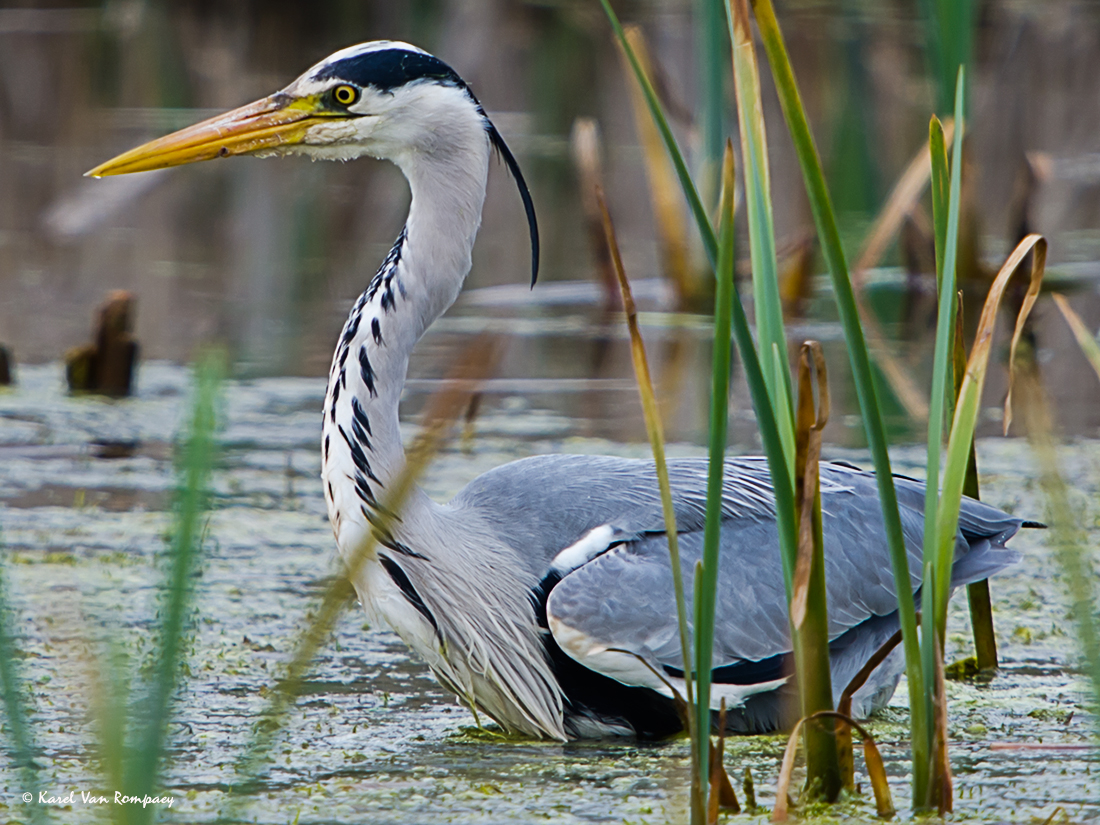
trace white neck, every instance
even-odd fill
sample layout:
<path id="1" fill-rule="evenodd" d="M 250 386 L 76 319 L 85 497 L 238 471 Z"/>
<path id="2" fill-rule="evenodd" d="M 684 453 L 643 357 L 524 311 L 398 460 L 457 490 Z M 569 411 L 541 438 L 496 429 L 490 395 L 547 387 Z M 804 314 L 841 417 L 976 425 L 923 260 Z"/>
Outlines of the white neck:
<path id="1" fill-rule="evenodd" d="M 393 153 L 392 158 L 408 179 L 412 196 L 406 227 L 386 262 L 353 307 L 334 356 L 324 410 L 323 443 L 323 472 L 330 515 L 340 548 L 346 552 L 360 540 L 369 525 L 363 507 L 384 501 L 389 484 L 405 466 L 398 411 L 411 351 L 428 326 L 453 303 L 470 268 L 472 248 L 480 222 L 488 171 L 489 139 L 480 120 L 473 111 L 459 129 L 451 118 L 445 135 L 439 135 L 426 152 L 422 146 Z"/>
<path id="2" fill-rule="evenodd" d="M 353 308 L 334 357 L 324 412 L 322 474 L 330 516 L 340 552 L 346 563 L 363 547 L 405 461 L 397 410 L 411 351 L 428 326 L 453 303 L 471 266 L 471 254 L 484 200 L 491 140 L 473 100 L 454 88 L 426 86 L 418 90 L 417 108 L 406 111 L 395 122 L 412 127 L 383 152 L 404 171 L 413 195 L 405 229 L 386 262 Z M 377 536 L 380 545 L 361 568 L 353 583 L 369 613 L 384 620 L 427 661 L 441 683 L 509 728 L 564 740 L 562 692 L 545 657 L 541 634 L 527 598 L 534 583 L 509 548 L 475 519 L 453 522 L 453 516 L 418 490 L 402 507 L 400 518 Z M 494 570 L 494 587 L 483 589 L 470 573 L 482 569 Z"/>

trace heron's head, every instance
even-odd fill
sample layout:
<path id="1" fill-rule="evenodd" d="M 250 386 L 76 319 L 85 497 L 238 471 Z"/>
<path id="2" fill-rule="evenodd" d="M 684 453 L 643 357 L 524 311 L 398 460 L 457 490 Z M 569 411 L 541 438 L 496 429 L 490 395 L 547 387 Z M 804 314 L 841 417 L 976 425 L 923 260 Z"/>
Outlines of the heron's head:
<path id="1" fill-rule="evenodd" d="M 363 156 L 391 159 L 407 170 L 421 157 L 445 157 L 464 152 L 486 152 L 489 144 L 498 150 L 516 179 L 531 228 L 533 275 L 538 271 L 538 238 L 532 201 L 517 162 L 466 83 L 445 62 L 409 44 L 391 41 L 375 41 L 343 49 L 320 62 L 282 90 L 270 96 L 132 149 L 88 171 L 87 176 L 98 177 L 159 169 L 195 162 L 239 155 L 304 154 L 316 159 L 347 160 Z"/>

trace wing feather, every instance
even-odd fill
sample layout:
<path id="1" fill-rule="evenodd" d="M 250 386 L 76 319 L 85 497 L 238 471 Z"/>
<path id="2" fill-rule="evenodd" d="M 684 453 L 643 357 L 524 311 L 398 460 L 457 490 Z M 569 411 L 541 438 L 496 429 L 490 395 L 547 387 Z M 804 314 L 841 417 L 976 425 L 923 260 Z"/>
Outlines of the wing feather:
<path id="1" fill-rule="evenodd" d="M 667 668 L 682 670 L 671 570 L 652 462 L 597 456 L 542 456 L 515 462 L 485 474 L 463 491 L 449 506 L 476 511 L 518 553 L 534 575 L 542 578 L 560 552 L 609 526 L 618 546 L 602 554 L 586 548 L 588 561 L 566 575 L 548 595 L 547 610 L 551 626 L 577 635 L 558 640 L 564 650 L 620 650 Z M 714 668 L 761 661 L 790 651 L 784 588 L 769 471 L 762 457 L 727 460 L 719 575 Z M 822 465 L 822 493 L 830 640 L 874 617 L 888 616 L 896 610 L 896 598 L 874 475 L 845 465 Z M 1002 546 L 1023 522 L 979 502 L 966 500 L 960 520 L 955 585 L 1001 570 L 1016 557 Z M 688 601 L 695 562 L 701 557 L 707 462 L 702 459 L 678 459 L 669 463 Z M 898 478 L 898 489 L 914 594 L 920 586 L 923 490 L 921 482 Z M 618 660 L 605 666 L 622 680 L 630 665 Z"/>

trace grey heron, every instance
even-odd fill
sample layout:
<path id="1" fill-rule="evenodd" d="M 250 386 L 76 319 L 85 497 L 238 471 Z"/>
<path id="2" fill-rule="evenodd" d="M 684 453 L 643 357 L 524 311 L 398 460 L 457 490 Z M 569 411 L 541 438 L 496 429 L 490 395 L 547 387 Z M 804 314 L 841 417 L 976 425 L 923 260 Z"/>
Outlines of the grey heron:
<path id="1" fill-rule="evenodd" d="M 443 505 L 418 490 L 352 582 L 369 614 L 385 621 L 425 661 L 440 683 L 509 731 L 556 740 L 613 734 L 661 737 L 681 729 L 671 696 L 683 677 L 666 537 L 652 462 L 609 457 L 554 455 L 522 459 L 488 471 Z M 353 306 L 335 349 L 323 411 L 322 450 L 324 493 L 339 552 L 345 560 L 376 527 L 380 497 L 405 464 L 397 411 L 411 351 L 428 326 L 455 301 L 471 265 L 471 252 L 479 226 L 492 152 L 499 151 L 518 186 L 530 225 L 533 279 L 538 269 L 538 237 L 532 202 L 518 164 L 467 84 L 440 59 L 406 43 L 379 40 L 337 51 L 271 96 L 136 148 L 90 171 L 92 176 L 137 172 L 226 156 L 303 154 L 316 159 L 350 160 L 364 155 L 390 160 L 406 175 L 412 194 L 407 220 L 389 254 Z M 732 731 L 772 731 L 789 721 L 783 695 L 791 650 L 769 470 L 761 457 L 726 462 L 713 702 L 728 701 Z M 849 466 L 827 463 L 821 470 L 833 686 L 837 692 L 896 629 L 896 597 L 873 474 Z M 952 582 L 957 586 L 987 577 L 1019 558 L 1004 545 L 1027 522 L 968 499 L 960 517 Z M 707 463 L 701 459 L 677 459 L 670 463 L 686 582 L 701 552 Z M 897 483 L 916 596 L 920 586 L 923 484 L 899 477 Z M 854 712 L 863 716 L 886 703 L 901 673 L 895 655 L 857 695 Z"/>

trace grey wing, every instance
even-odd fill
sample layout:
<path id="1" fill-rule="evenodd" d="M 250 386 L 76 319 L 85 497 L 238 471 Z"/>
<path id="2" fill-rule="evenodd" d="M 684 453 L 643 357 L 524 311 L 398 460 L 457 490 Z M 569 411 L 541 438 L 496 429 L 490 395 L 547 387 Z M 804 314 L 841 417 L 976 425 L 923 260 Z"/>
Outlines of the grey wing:
<path id="1" fill-rule="evenodd" d="M 656 667 L 682 669 L 670 564 L 653 463 L 607 457 L 551 456 L 518 461 L 480 477 L 451 504 L 476 512 L 519 553 L 537 579 L 553 572 L 546 612 L 556 639 L 564 650 L 599 672 L 636 685 L 626 677 L 645 679 L 648 668 L 638 669 L 638 656 Z M 763 458 L 727 461 L 721 547 L 714 663 L 715 668 L 763 660 L 790 652 L 785 595 L 769 473 Z M 846 466 L 822 465 L 822 495 L 830 640 L 873 617 L 891 615 L 896 609 L 894 584 L 874 475 Z M 955 585 L 981 578 L 1016 560 L 1002 545 L 1018 529 L 1022 521 L 969 499 L 964 506 L 956 546 Z M 706 477 L 706 461 L 687 459 L 670 462 L 685 584 L 690 602 L 692 569 L 701 556 Z M 923 484 L 900 477 L 897 482 L 913 592 L 920 586 Z M 608 651 L 628 651 L 631 662 Z"/>
<path id="2" fill-rule="evenodd" d="M 546 608 L 554 636 L 566 651 L 593 667 L 592 650 L 603 648 L 627 650 L 665 668 L 683 671 L 667 536 L 655 533 L 625 541 L 568 573 L 551 591 Z M 775 519 L 743 517 L 725 518 L 721 533 L 713 668 L 757 662 L 790 652 L 786 599 Z M 830 640 L 875 615 L 888 615 L 896 610 L 892 571 L 882 549 L 878 558 L 868 549 L 884 542 L 875 534 L 873 514 L 863 512 L 858 499 L 840 503 L 835 497 L 848 494 L 832 491 L 833 512 L 826 512 L 826 574 Z M 690 630 L 694 570 L 704 551 L 702 530 L 680 533 L 679 546 Z M 914 590 L 919 583 L 920 567 L 914 564 Z"/>
<path id="3" fill-rule="evenodd" d="M 602 456 L 556 455 L 522 459 L 494 469 L 475 479 L 447 505 L 467 518 L 477 518 L 520 554 L 520 561 L 540 578 L 555 556 L 601 525 L 613 525 L 616 534 L 664 533 L 664 523 L 654 466 L 651 461 Z M 753 515 L 773 520 L 774 505 L 767 465 L 762 459 L 738 459 L 727 463 L 725 507 L 727 515 Z M 669 462 L 678 528 L 683 533 L 702 529 L 705 513 L 706 461 L 702 459 L 680 459 Z"/>
<path id="4" fill-rule="evenodd" d="M 628 685 L 646 687 L 671 697 L 673 688 L 683 694 L 683 667 L 671 571 L 665 537 L 654 536 L 620 544 L 565 576 L 550 593 L 546 605 L 547 625 L 559 647 L 574 660 L 594 671 Z M 747 571 L 736 571 L 732 565 L 720 575 L 718 621 L 714 658 L 715 668 L 746 657 L 768 658 L 775 647 L 784 647 L 787 633 L 785 611 L 771 610 L 771 605 L 785 605 L 782 579 L 769 575 L 771 565 L 757 564 Z M 768 671 L 755 679 L 741 679 L 735 684 L 715 684 L 711 703 L 716 709 L 723 698 L 729 707 L 739 707 L 749 695 L 778 688 L 787 680 L 781 673 Z M 701 553 L 702 533 L 683 534 L 680 547 L 688 592 L 692 590 L 690 572 Z M 748 555 L 755 539 L 764 538 L 758 525 L 746 525 L 741 546 Z M 740 618 L 732 623 L 722 619 L 732 615 Z"/>
<path id="5" fill-rule="evenodd" d="M 593 644 L 636 652 L 666 667 L 683 670 L 671 567 L 665 535 L 653 535 L 622 544 L 566 575 L 551 592 L 546 607 L 553 631 L 555 620 L 591 639 Z M 719 628 L 714 659 L 715 667 L 742 659 L 759 660 L 783 651 L 788 645 L 784 587 L 778 556 L 764 524 L 747 522 L 725 532 L 719 574 L 717 611 Z M 691 632 L 693 566 L 702 556 L 702 532 L 682 534 L 679 543 Z"/>

